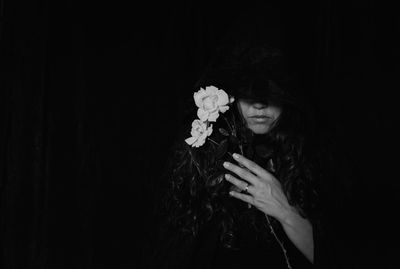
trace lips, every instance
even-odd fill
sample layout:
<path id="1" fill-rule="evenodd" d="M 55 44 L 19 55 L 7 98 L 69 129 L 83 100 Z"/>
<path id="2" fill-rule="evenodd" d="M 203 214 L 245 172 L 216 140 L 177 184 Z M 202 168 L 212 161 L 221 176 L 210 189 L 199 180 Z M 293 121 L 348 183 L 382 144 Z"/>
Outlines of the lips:
<path id="1" fill-rule="evenodd" d="M 250 121 L 254 123 L 252 124 L 265 124 L 270 122 L 271 119 L 272 118 L 265 115 L 255 115 L 250 117 L 249 116 Z"/>
<path id="2" fill-rule="evenodd" d="M 250 118 L 260 119 L 269 118 L 268 116 L 264 115 L 257 115 L 249 117 Z"/>

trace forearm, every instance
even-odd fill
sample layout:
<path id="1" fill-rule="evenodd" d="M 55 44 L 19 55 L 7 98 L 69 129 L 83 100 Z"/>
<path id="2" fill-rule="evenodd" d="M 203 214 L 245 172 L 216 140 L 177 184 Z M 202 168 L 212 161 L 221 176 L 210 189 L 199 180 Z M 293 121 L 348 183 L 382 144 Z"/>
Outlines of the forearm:
<path id="1" fill-rule="evenodd" d="M 285 232 L 288 237 L 292 242 L 303 254 L 311 263 L 313 263 L 314 257 L 314 250 L 313 229 L 312 224 L 306 219 L 302 217 L 296 213 L 291 213 L 282 221 L 281 221 L 283 228 Z"/>

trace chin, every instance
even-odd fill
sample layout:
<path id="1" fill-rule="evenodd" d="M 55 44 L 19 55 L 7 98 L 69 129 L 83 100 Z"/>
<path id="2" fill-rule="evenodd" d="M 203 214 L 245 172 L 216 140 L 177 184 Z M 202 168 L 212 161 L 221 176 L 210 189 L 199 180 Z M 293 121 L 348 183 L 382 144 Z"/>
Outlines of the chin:
<path id="1" fill-rule="evenodd" d="M 255 125 L 247 127 L 255 134 L 266 134 L 269 130 L 269 125 Z"/>

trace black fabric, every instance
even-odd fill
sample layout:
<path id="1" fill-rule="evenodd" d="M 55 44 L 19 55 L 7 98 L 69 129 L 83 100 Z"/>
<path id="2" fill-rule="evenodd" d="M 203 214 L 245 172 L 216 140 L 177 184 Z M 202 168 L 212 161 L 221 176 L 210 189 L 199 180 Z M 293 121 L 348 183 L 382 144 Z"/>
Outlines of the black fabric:
<path id="1" fill-rule="evenodd" d="M 282 249 L 272 234 L 263 235 L 258 232 L 250 225 L 243 223 L 239 226 L 238 241 L 234 247 L 227 248 L 220 242 L 220 231 L 218 227 L 218 222 L 215 220 L 209 223 L 190 244 L 181 244 L 173 245 L 167 244 L 158 246 L 163 254 L 162 256 L 155 256 L 145 264 L 144 268 L 183 268 L 192 269 L 243 268 L 250 268 L 258 266 L 265 268 L 284 269 L 288 268 L 286 262 Z M 287 252 L 290 264 L 293 269 L 327 268 L 323 257 L 316 257 L 319 261 L 320 267 L 314 267 L 307 259 L 292 243 L 278 226 L 275 231 L 279 239 L 283 244 Z M 322 253 L 326 250 L 318 250 L 318 253 Z M 315 240 L 321 240 L 320 237 Z M 321 246 L 318 242 L 316 245 Z M 175 240 L 170 238 L 169 240 Z"/>
<path id="2" fill-rule="evenodd" d="M 220 268 L 224 266 L 231 268 L 251 268 L 261 266 L 264 268 L 270 268 L 283 269 L 288 268 L 283 252 L 278 243 L 274 238 L 269 237 L 268 239 L 262 238 L 250 227 L 242 227 L 238 236 L 240 241 L 238 249 L 227 249 L 220 245 L 218 245 L 212 259 L 210 268 Z M 312 264 L 306 259 L 284 234 L 278 230 L 277 233 L 278 237 L 282 242 L 287 252 L 290 265 L 294 268 L 305 269 L 312 268 Z"/>
<path id="3" fill-rule="evenodd" d="M 251 1 L 146 1 L 48 0 L 0 0 L 0 267 L 5 269 L 48 268 L 137 268 L 143 256 L 143 246 L 151 243 L 158 223 L 148 216 L 157 195 L 160 172 L 182 118 L 183 101 L 186 97 L 192 100 L 193 86 L 214 52 L 215 46 L 237 18 L 255 6 Z M 338 145 L 336 158 L 345 162 L 347 166 L 332 166 L 333 176 L 324 180 L 328 208 L 325 228 L 334 257 L 340 264 L 336 268 L 392 268 L 397 262 L 399 221 L 391 217 L 400 203 L 398 173 L 398 102 L 400 50 L 398 9 L 393 4 L 380 0 L 265 1 L 249 19 L 260 36 L 281 35 L 269 27 L 280 16 L 287 29 L 287 51 L 296 70 L 301 70 L 301 83 L 313 94 L 320 125 L 333 133 Z M 270 11 L 268 4 L 273 2 L 282 7 L 280 12 Z"/>

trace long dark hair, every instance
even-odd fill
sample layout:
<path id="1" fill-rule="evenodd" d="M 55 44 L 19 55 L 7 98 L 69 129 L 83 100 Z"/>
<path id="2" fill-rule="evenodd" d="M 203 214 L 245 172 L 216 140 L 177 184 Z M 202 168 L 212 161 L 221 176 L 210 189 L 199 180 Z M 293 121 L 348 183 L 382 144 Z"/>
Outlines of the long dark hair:
<path id="1" fill-rule="evenodd" d="M 267 240 L 272 238 L 263 214 L 253 207 L 249 209 L 244 203 L 229 196 L 228 192 L 233 186 L 222 178 L 226 172 L 222 165 L 225 160 L 234 162 L 229 153 L 239 152 L 273 173 L 280 182 L 291 205 L 297 208 L 302 216 L 312 221 L 318 217 L 318 182 L 320 175 L 318 164 L 318 141 L 314 135 L 314 125 L 308 105 L 300 94 L 296 94 L 296 85 L 287 74 L 282 64 L 282 52 L 267 45 L 237 47 L 228 53 L 224 52 L 212 62 L 195 86 L 193 92 L 202 87 L 213 85 L 224 90 L 237 99 L 243 98 L 261 101 L 265 103 L 273 101 L 282 107 L 282 113 L 270 131 L 263 135 L 255 135 L 246 126 L 235 102 L 215 123 L 212 134 L 204 145 L 198 148 L 194 148 L 185 143 L 184 139 L 190 136 L 191 123 L 196 117 L 196 107 L 191 99 L 180 134 L 174 146 L 163 178 L 166 185 L 166 192 L 159 209 L 163 216 L 163 231 L 175 242 L 173 248 L 189 246 L 208 225 L 217 226 L 220 241 L 225 248 L 240 247 L 238 236 L 241 224 L 249 225 Z M 228 130 L 232 127 L 237 134 L 236 138 L 231 136 L 227 137 L 223 130 Z M 273 226 L 279 227 L 279 223 L 271 217 Z"/>
<path id="2" fill-rule="evenodd" d="M 209 137 L 210 141 L 197 149 L 187 145 L 183 140 L 189 136 L 191 122 L 196 116 L 196 108 L 193 102 L 183 125 L 182 135 L 175 145 L 172 156 L 169 161 L 168 171 L 165 176 L 168 185 L 166 195 L 162 203 L 167 227 L 188 240 L 194 239 L 206 225 L 213 221 L 217 224 L 220 232 L 220 240 L 226 248 L 235 246 L 238 223 L 244 220 L 253 225 L 255 229 L 268 234 L 265 220 L 258 210 L 253 208 L 249 209 L 243 203 L 232 198 L 228 195 L 231 185 L 222 178 L 227 171 L 222 167 L 222 162 L 230 159 L 229 153 L 240 152 L 272 172 L 281 183 L 291 205 L 295 206 L 302 216 L 311 219 L 316 218 L 318 201 L 317 186 L 319 174 L 315 152 L 316 148 L 313 132 L 313 122 L 304 99 L 294 93 L 293 84 L 285 73 L 281 66 L 282 54 L 279 50 L 264 46 L 243 49 L 241 54 L 237 49 L 235 55 L 214 61 L 196 85 L 195 92 L 201 87 L 213 85 L 223 89 L 235 97 L 278 103 L 283 109 L 282 113 L 272 129 L 266 135 L 254 135 L 245 125 L 235 104 L 213 126 L 213 134 Z M 221 142 L 226 138 L 220 130 L 226 130 L 233 126 L 242 144 L 240 149 L 230 137 L 224 151 L 221 153 Z"/>

